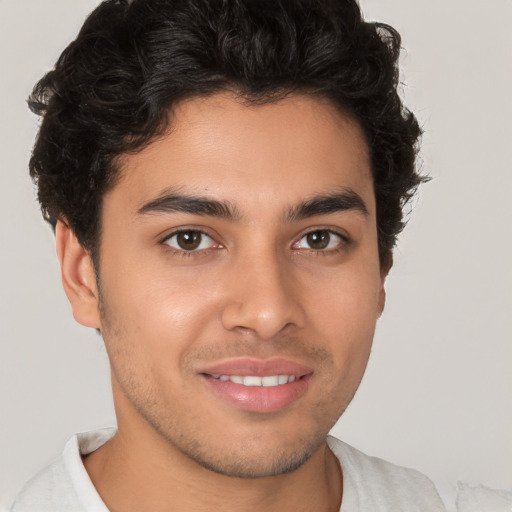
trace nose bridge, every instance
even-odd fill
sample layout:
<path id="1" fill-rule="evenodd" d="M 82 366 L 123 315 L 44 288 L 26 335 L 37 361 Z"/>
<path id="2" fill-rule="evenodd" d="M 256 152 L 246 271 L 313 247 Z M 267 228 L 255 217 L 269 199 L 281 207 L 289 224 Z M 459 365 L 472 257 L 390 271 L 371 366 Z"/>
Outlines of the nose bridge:
<path id="1" fill-rule="evenodd" d="M 292 325 L 300 328 L 304 321 L 304 315 L 297 292 L 296 286 L 293 285 L 292 269 L 289 262 L 274 247 L 269 246 L 241 253 L 231 261 L 229 290 L 222 314 L 222 320 L 225 328 L 231 330 L 235 329 L 250 330 L 254 332 L 262 339 L 270 339 L 287 326 Z"/>

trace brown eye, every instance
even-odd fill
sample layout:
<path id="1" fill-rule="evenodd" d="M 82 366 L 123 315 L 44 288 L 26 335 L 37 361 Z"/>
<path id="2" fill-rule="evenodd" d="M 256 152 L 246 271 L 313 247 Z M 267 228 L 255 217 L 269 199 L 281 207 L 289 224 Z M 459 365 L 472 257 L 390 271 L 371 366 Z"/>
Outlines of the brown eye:
<path id="1" fill-rule="evenodd" d="M 342 247 L 344 243 L 347 243 L 345 238 L 341 235 L 333 231 L 326 229 L 318 229 L 305 234 L 299 241 L 294 244 L 294 249 L 306 249 L 316 251 L 327 251 L 336 249 Z"/>
<path id="2" fill-rule="evenodd" d="M 328 247 L 331 240 L 331 233 L 326 230 L 315 231 L 310 233 L 306 235 L 306 240 L 308 245 L 311 249 L 320 250 L 324 249 Z"/>
<path id="3" fill-rule="evenodd" d="M 202 234 L 196 231 L 186 231 L 176 234 L 176 240 L 179 247 L 184 250 L 194 250 L 198 248 L 201 242 Z"/>
<path id="4" fill-rule="evenodd" d="M 165 242 L 166 244 L 175 249 L 183 251 L 193 251 L 207 249 L 213 246 L 214 244 L 213 240 L 206 234 L 197 230 L 182 230 L 184 231 L 179 231 L 170 236 Z"/>

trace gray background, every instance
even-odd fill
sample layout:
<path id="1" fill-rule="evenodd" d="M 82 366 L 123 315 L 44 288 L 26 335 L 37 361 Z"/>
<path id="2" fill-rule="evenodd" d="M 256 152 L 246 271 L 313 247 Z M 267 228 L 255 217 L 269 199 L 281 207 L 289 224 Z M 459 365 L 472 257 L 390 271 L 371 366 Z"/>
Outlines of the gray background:
<path id="1" fill-rule="evenodd" d="M 512 2 L 508 0 L 473 1 L 463 0 L 362 0 L 367 18 L 388 22 L 401 32 L 406 50 L 402 60 L 406 102 L 415 110 L 424 126 L 423 166 L 435 179 L 422 189 L 410 222 L 395 254 L 395 266 L 388 281 L 388 304 L 379 325 L 367 374 L 353 403 L 333 432 L 366 452 L 424 471 L 448 492 L 457 480 L 503 488 L 512 486 L 511 266 L 512 122 Z M 0 344 L 0 509 L 7 507 L 21 483 L 59 454 L 67 438 L 74 433 L 114 423 L 109 387 L 108 366 L 100 338 L 92 331 L 75 324 L 61 286 L 52 233 L 41 221 L 26 168 L 37 123 L 24 104 L 32 85 L 51 66 L 97 0 L 0 0 L 0 145 Z"/>

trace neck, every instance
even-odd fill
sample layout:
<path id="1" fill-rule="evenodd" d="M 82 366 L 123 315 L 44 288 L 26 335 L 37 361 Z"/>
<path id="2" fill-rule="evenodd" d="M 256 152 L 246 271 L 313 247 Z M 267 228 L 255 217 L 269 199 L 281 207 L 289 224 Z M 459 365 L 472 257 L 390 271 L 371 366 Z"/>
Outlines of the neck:
<path id="1" fill-rule="evenodd" d="M 222 510 L 226 512 L 254 512 L 258 511 L 275 512 L 283 510 L 337 512 L 340 506 L 342 490 L 341 471 L 337 460 L 324 442 L 302 466 L 291 472 L 277 476 L 257 478 L 241 478 L 226 476 L 205 468 L 168 443 L 141 418 L 127 418 L 118 415 L 118 432 L 114 438 L 96 451 L 84 458 L 84 465 L 99 494 L 111 512 L 132 512 L 149 509 L 153 512 L 184 511 L 193 510 L 199 512 Z"/>

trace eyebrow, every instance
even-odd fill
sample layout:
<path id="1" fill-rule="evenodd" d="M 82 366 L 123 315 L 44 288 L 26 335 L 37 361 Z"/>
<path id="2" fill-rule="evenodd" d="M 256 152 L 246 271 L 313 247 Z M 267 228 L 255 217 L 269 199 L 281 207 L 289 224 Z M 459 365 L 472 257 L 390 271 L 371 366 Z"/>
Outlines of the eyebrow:
<path id="1" fill-rule="evenodd" d="M 288 216 L 288 222 L 298 221 L 310 217 L 348 211 L 356 211 L 368 217 L 368 210 L 361 196 L 348 187 L 341 190 L 341 191 L 329 194 L 322 194 L 300 203 L 289 211 Z"/>
<path id="2" fill-rule="evenodd" d="M 151 214 L 181 212 L 203 216 L 216 217 L 232 221 L 240 220 L 241 216 L 236 206 L 226 201 L 221 201 L 205 197 L 171 192 L 163 195 L 145 204 L 138 210 L 138 214 Z M 315 196 L 296 205 L 288 211 L 286 217 L 288 222 L 295 222 L 310 217 L 348 211 L 355 211 L 367 216 L 368 210 L 361 196 L 349 188 L 345 188 L 338 192 Z"/>
<path id="3" fill-rule="evenodd" d="M 166 213 L 180 212 L 205 216 L 217 217 L 233 221 L 239 219 L 240 215 L 236 207 L 225 201 L 220 201 L 205 197 L 192 195 L 186 195 L 178 193 L 168 193 L 143 205 L 138 211 L 139 214 Z"/>

